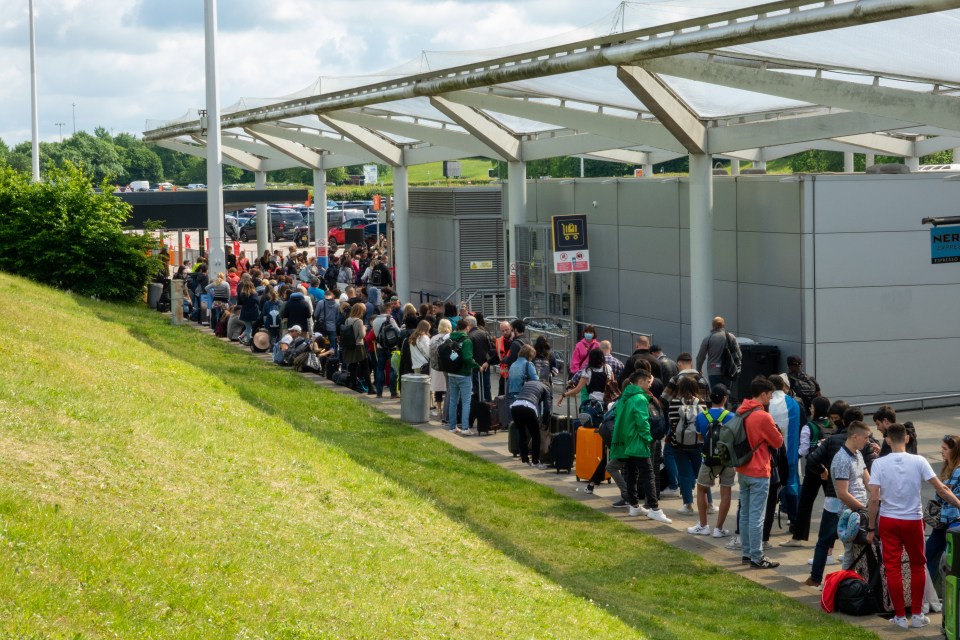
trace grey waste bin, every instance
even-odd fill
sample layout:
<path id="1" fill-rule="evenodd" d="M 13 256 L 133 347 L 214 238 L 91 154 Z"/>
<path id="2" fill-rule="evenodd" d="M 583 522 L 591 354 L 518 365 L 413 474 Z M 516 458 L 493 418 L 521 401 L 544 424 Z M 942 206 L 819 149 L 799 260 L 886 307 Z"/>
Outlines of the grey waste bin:
<path id="1" fill-rule="evenodd" d="M 407 374 L 402 376 L 401 411 L 401 420 L 413 424 L 425 423 L 429 421 L 430 399 L 430 376 L 421 374 Z"/>
<path id="2" fill-rule="evenodd" d="M 153 309 L 156 309 L 159 300 L 163 291 L 163 284 L 152 282 L 149 284 L 148 295 L 148 306 Z"/>

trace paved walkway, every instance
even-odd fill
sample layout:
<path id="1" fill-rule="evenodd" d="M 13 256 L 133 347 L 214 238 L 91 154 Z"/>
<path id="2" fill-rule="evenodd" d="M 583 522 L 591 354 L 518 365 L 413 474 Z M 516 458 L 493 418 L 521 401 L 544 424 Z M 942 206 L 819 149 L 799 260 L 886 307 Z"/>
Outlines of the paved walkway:
<path id="1" fill-rule="evenodd" d="M 602 484 L 591 496 L 584 492 L 585 482 L 577 482 L 573 474 L 559 474 L 552 470 L 540 471 L 521 464 L 507 449 L 507 433 L 503 431 L 487 436 L 466 437 L 455 435 L 437 421 L 430 421 L 415 428 L 556 491 L 622 521 L 629 526 L 648 532 L 665 542 L 699 555 L 707 560 L 813 607 L 819 609 L 820 591 L 802 584 L 809 575 L 807 560 L 812 557 L 822 507 L 822 491 L 814 508 L 810 542 L 800 548 L 779 547 L 779 543 L 790 539 L 785 516 L 782 530 L 774 523 L 769 546 L 764 549 L 765 554 L 782 563 L 777 570 L 755 570 L 740 564 L 740 550 L 728 550 L 723 547 L 730 540 L 688 535 L 685 529 L 697 523 L 696 515 L 684 516 L 676 514 L 676 509 L 682 505 L 679 499 L 664 499 L 660 505 L 673 521 L 672 525 L 659 524 L 642 517 L 629 517 L 625 510 L 611 508 L 612 502 L 620 498 L 616 484 Z M 917 428 L 919 452 L 938 470 L 940 462 L 939 447 L 944 434 L 960 434 L 960 408 L 950 407 L 898 414 L 899 420 L 912 420 Z M 887 619 L 877 616 L 858 617 L 842 616 L 850 622 L 870 629 L 882 637 L 940 638 L 940 614 L 930 614 L 932 624 L 923 629 L 904 631 L 894 627 Z M 400 419 L 400 399 L 381 398 L 357 393 L 312 374 L 304 374 L 308 379 L 329 390 L 353 396 L 374 406 L 389 416 Z M 725 527 L 735 531 L 737 489 L 735 485 L 732 507 Z M 924 501 L 934 495 L 928 484 L 924 491 Z M 839 565 L 829 565 L 826 574 L 839 569 Z M 837 558 L 842 554 L 842 545 L 838 542 L 836 546 Z M 269 352 L 256 356 L 271 362 Z M 251 351 L 238 343 L 232 343 L 247 354 Z M 209 328 L 190 325 L 212 335 Z M 711 514 L 709 521 L 713 525 L 717 517 Z M 719 501 L 719 492 L 715 490 L 715 499 Z"/>

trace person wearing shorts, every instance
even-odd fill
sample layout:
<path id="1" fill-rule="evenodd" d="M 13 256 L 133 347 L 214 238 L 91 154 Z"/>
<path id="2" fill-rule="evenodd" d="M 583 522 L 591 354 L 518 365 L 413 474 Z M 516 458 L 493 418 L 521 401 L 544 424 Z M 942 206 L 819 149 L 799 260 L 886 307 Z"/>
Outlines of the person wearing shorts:
<path id="1" fill-rule="evenodd" d="M 722 538 L 729 535 L 729 531 L 723 527 L 731 505 L 732 488 L 737 476 L 734 467 L 710 466 L 705 462 L 700 467 L 696 482 L 696 498 L 699 521 L 696 526 L 687 528 L 687 532 L 692 535 L 711 535 L 715 538 Z M 716 384 L 710 392 L 711 407 L 708 411 L 699 415 L 697 419 L 697 425 L 700 442 L 704 441 L 711 423 L 716 422 L 723 424 L 732 419 L 734 413 L 724 408 L 730 393 L 724 384 Z M 709 489 L 719 480 L 721 499 L 716 526 L 711 530 L 707 521 Z"/>

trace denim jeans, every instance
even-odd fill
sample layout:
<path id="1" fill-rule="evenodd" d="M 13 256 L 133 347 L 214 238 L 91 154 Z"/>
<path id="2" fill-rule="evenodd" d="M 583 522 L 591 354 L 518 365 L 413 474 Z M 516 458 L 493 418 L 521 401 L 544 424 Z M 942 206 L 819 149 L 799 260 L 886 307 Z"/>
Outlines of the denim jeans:
<path id="1" fill-rule="evenodd" d="M 377 359 L 375 371 L 375 387 L 377 396 L 381 396 L 383 392 L 383 388 L 385 383 L 385 369 L 389 366 L 390 358 L 390 351 L 377 347 Z M 397 376 L 391 373 L 390 378 L 389 387 L 391 395 L 394 396 L 397 394 Z"/>
<path id="2" fill-rule="evenodd" d="M 456 374 L 448 374 L 448 415 L 449 427 L 452 431 L 457 425 L 457 404 L 460 403 L 461 417 L 461 423 L 460 428 L 464 430 L 468 429 L 468 423 L 470 412 L 470 403 L 472 392 L 472 380 L 471 376 L 464 376 Z"/>
<path id="3" fill-rule="evenodd" d="M 837 526 L 839 519 L 839 514 L 823 510 L 821 518 L 818 537 L 814 552 L 813 562 L 811 570 L 811 580 L 817 583 L 822 582 L 824 570 L 828 553 L 837 539 Z"/>
<path id="4" fill-rule="evenodd" d="M 245 328 L 240 337 L 245 340 L 250 340 L 253 335 L 253 322 L 244 320 L 243 323 Z"/>
<path id="5" fill-rule="evenodd" d="M 762 541 L 764 518 L 769 487 L 769 477 L 757 478 L 739 474 L 740 506 L 739 524 L 741 540 L 742 556 L 748 557 L 754 562 L 760 562 L 762 558 Z"/>
<path id="6" fill-rule="evenodd" d="M 702 460 L 701 453 L 702 447 L 698 445 L 693 449 L 684 449 L 671 447 L 676 462 L 679 485 L 683 504 L 693 504 L 693 490 Z"/>
<path id="7" fill-rule="evenodd" d="M 337 339 L 337 335 L 336 331 L 330 331 L 324 333 L 330 342 L 330 347 L 334 352 L 334 357 L 339 358 L 339 347 Z"/>
<path id="8" fill-rule="evenodd" d="M 664 438 L 662 459 L 668 478 L 668 489 L 675 490 L 679 488 L 678 472 L 678 467 L 675 459 L 673 446 Z M 658 474 L 658 469 L 654 471 Z"/>
<path id="9" fill-rule="evenodd" d="M 940 565 L 941 557 L 946 549 L 946 529 L 933 529 L 927 539 L 925 549 L 925 554 L 927 566 L 931 579 L 936 580 Z"/>

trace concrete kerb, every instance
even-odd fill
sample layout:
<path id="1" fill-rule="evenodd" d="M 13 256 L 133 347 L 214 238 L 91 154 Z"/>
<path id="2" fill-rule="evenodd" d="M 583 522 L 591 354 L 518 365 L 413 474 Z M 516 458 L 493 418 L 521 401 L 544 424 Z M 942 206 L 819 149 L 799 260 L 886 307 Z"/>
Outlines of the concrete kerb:
<path id="1" fill-rule="evenodd" d="M 630 518 L 626 511 L 613 508 L 611 504 L 620 497 L 616 485 L 599 485 L 592 496 L 582 491 L 585 484 L 577 481 L 573 475 L 540 470 L 522 465 L 508 452 L 506 431 L 488 436 L 463 437 L 452 433 L 436 419 L 414 428 L 565 495 L 641 531 L 649 533 L 668 544 L 698 555 L 710 562 L 816 609 L 820 610 L 820 590 L 802 584 L 809 575 L 807 559 L 812 556 L 821 511 L 822 491 L 814 508 L 814 516 L 811 526 L 811 540 L 802 547 L 780 547 L 779 543 L 791 538 L 786 529 L 773 528 L 769 544 L 765 545 L 764 552 L 782 564 L 777 570 L 757 570 L 741 564 L 739 550 L 731 551 L 724 547 L 730 538 L 717 539 L 687 534 L 686 527 L 696 525 L 696 516 L 679 516 L 673 511 L 682 504 L 676 499 L 662 501 L 664 510 L 673 521 L 671 525 L 656 523 L 645 518 Z M 923 426 L 918 425 L 920 451 L 935 467 L 939 460 L 939 442 L 946 433 L 960 433 L 960 416 L 955 408 L 941 410 L 929 410 L 917 415 L 924 418 Z M 902 638 L 906 634 L 918 638 L 940 638 L 940 614 L 931 614 L 931 624 L 923 629 L 911 629 L 907 632 L 895 627 L 885 618 L 878 616 L 856 617 L 833 613 L 850 623 L 870 630 L 883 638 Z M 390 417 L 400 420 L 400 399 L 382 398 L 358 393 L 310 373 L 301 373 L 305 377 L 324 389 L 351 396 L 369 404 Z M 726 526 L 731 531 L 735 530 L 737 490 L 735 485 L 733 499 Z M 271 352 L 255 354 L 239 343 L 231 343 L 244 352 L 266 361 L 272 361 Z M 188 323 L 199 330 L 213 336 L 209 327 Z M 839 569 L 839 565 L 828 565 L 826 574 Z M 838 558 L 843 552 L 839 542 L 836 546 Z"/>

